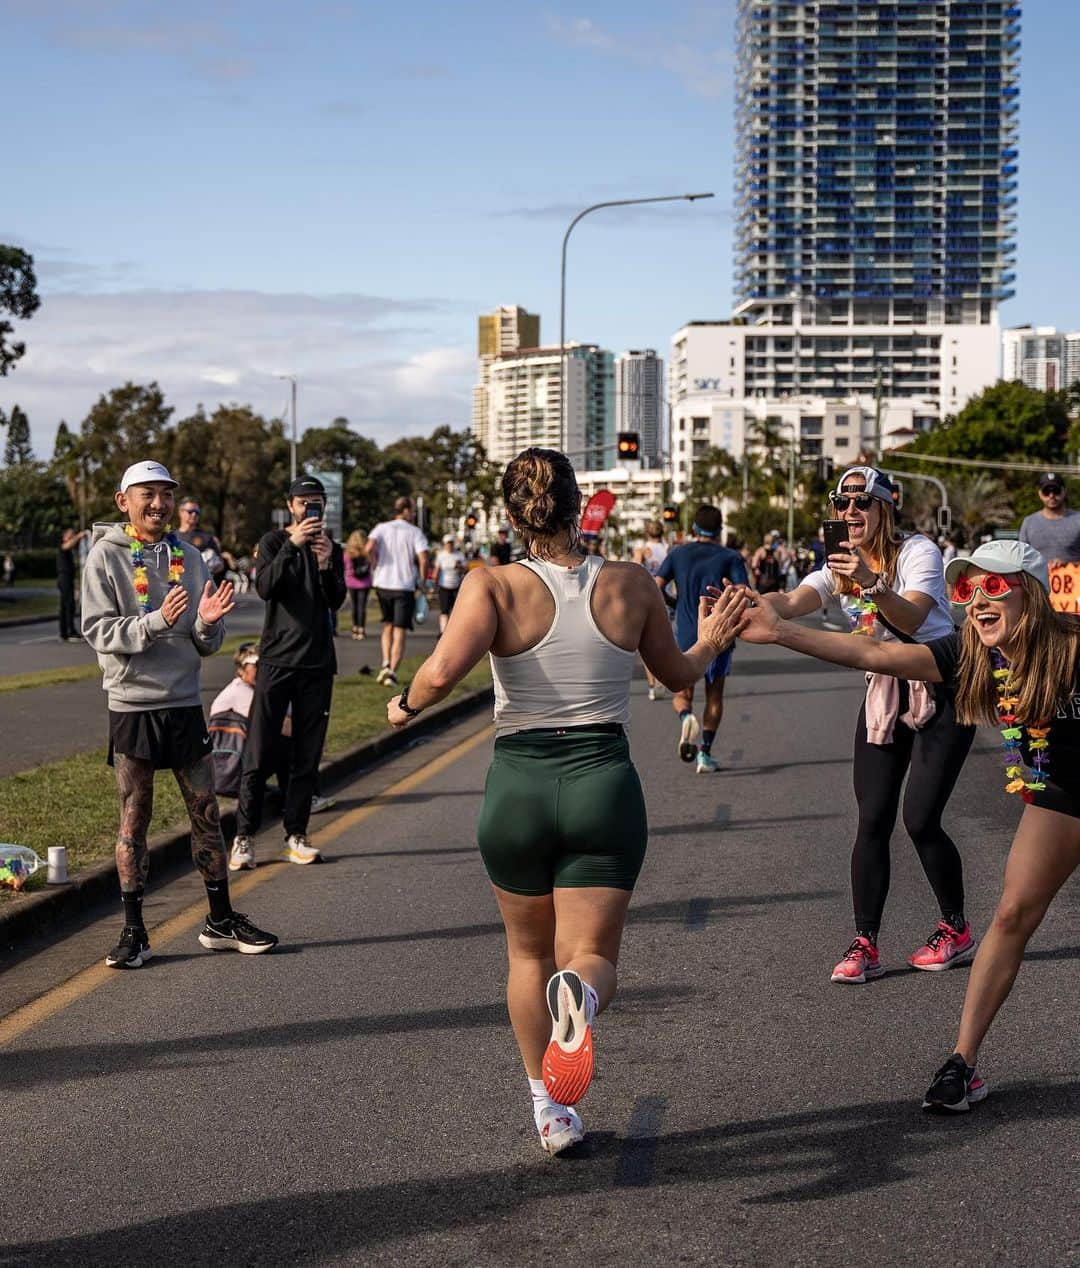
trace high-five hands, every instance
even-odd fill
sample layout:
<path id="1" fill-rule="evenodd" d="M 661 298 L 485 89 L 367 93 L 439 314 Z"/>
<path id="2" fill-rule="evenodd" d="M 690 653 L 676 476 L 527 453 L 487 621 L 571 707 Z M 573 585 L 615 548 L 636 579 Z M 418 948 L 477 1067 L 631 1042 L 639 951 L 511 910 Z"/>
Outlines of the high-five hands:
<path id="1" fill-rule="evenodd" d="M 710 644 L 719 655 L 735 640 L 739 631 L 744 612 L 749 603 L 749 598 L 736 588 L 722 592 L 713 590 L 710 594 L 702 595 L 699 600 L 698 627 L 698 639 Z"/>
<path id="2" fill-rule="evenodd" d="M 212 582 L 207 580 L 198 606 L 198 614 L 205 624 L 214 625 L 235 608 L 233 584 L 225 580 L 215 592 L 212 587 Z"/>
<path id="3" fill-rule="evenodd" d="M 715 608 L 730 614 L 736 619 L 736 635 L 743 641 L 754 643 L 771 643 L 776 641 L 781 619 L 773 606 L 763 600 L 760 594 L 747 585 L 736 585 L 725 579 L 723 590 L 708 586 L 709 601 L 715 604 Z"/>

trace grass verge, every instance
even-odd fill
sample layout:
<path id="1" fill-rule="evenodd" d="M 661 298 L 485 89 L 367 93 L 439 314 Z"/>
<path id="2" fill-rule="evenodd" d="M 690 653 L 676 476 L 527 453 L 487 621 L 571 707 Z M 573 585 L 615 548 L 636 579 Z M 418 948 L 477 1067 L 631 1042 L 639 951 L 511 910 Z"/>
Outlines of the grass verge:
<path id="1" fill-rule="evenodd" d="M 0 694 L 7 692 L 88 680 L 99 680 L 102 672 L 96 661 L 85 664 L 19 674 L 0 676 Z M 250 635 L 240 635 L 226 638 L 216 655 L 232 655 L 243 642 L 252 640 Z"/>
<path id="2" fill-rule="evenodd" d="M 71 874 L 93 863 L 113 856 L 118 810 L 113 774 L 106 765 L 103 747 L 0 779 L 0 840 L 29 846 L 44 860 L 50 845 L 65 845 Z M 399 690 L 378 685 L 367 675 L 352 674 L 336 679 L 325 752 L 336 753 L 384 731 L 386 701 Z M 183 804 L 171 773 L 164 770 L 155 780 L 155 802 L 151 834 L 187 823 Z M 490 670 L 485 660 L 455 690 L 449 699 L 490 684 Z M 407 682 L 424 657 L 410 657 L 402 665 L 402 680 Z M 45 874 L 42 868 L 30 881 L 23 893 L 43 887 Z M 0 904 L 19 899 L 10 890 L 0 889 Z"/>
<path id="3" fill-rule="evenodd" d="M 29 617 L 55 615 L 59 620 L 59 595 L 55 587 L 55 582 L 51 582 L 52 589 L 48 592 L 23 596 L 17 598 L 9 599 L 0 592 L 0 628 L 6 623 Z M 51 584 L 46 582 L 37 582 L 30 580 L 23 584 L 30 586 Z"/>

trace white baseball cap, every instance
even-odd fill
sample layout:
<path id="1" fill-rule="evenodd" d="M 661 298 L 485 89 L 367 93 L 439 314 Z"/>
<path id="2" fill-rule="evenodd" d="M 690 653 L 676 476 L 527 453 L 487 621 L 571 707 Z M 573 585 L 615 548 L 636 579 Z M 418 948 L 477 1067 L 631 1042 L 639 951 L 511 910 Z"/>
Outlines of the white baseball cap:
<path id="1" fill-rule="evenodd" d="M 1024 572 L 1035 578 L 1049 592 L 1048 566 L 1043 556 L 1029 544 L 1017 540 L 1003 539 L 983 543 L 969 555 L 957 555 L 945 566 L 945 581 L 951 586 L 968 567 L 973 567 L 989 572 L 1008 574 Z"/>
<path id="2" fill-rule="evenodd" d="M 154 483 L 166 483 L 174 487 L 178 487 L 178 483 L 170 474 L 163 464 L 150 460 L 146 460 L 132 464 L 126 469 L 121 479 L 119 488 L 121 492 L 126 492 L 130 486 L 135 485 Z"/>

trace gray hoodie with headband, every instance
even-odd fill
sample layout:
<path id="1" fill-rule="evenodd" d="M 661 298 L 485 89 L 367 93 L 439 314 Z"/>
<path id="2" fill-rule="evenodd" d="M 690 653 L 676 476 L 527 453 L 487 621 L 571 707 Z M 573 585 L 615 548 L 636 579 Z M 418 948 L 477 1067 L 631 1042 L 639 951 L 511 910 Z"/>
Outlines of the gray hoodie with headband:
<path id="1" fill-rule="evenodd" d="M 201 706 L 200 687 L 201 658 L 212 654 L 220 647 L 225 634 L 223 621 L 209 626 L 196 613 L 209 572 L 198 549 L 182 541 L 184 570 L 181 582 L 189 597 L 187 608 L 171 628 L 164 619 L 160 608 L 169 588 L 170 549 L 167 540 L 143 545 L 143 555 L 149 586 L 149 611 L 142 610 L 136 592 L 130 540 L 121 524 L 95 524 L 93 542 L 84 567 L 82 586 L 82 633 L 97 654 L 110 710 L 120 712 Z"/>

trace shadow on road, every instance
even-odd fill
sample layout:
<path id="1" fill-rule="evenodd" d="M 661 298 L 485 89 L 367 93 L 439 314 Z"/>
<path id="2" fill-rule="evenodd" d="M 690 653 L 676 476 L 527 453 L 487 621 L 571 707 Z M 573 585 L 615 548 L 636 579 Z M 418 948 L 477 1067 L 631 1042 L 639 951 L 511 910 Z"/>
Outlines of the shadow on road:
<path id="1" fill-rule="evenodd" d="M 632 1133 L 625 1139 L 606 1132 L 589 1137 L 582 1148 L 553 1164 L 536 1157 L 524 1162 L 512 1146 L 503 1166 L 440 1178 L 407 1178 L 387 1183 L 208 1206 L 123 1227 L 0 1248 L 0 1265 L 35 1268 L 115 1262 L 119 1244 L 124 1265 L 159 1265 L 164 1247 L 175 1263 L 215 1266 L 234 1259 L 239 1247 L 248 1263 L 312 1262 L 313 1258 L 354 1258 L 403 1238 L 462 1231 L 472 1239 L 479 1225 L 496 1226 L 548 1199 L 565 1198 L 576 1204 L 583 1195 L 611 1196 L 628 1187 L 732 1185 L 746 1206 L 818 1201 L 845 1202 L 857 1191 L 876 1191 L 934 1167 L 926 1159 L 946 1160 L 950 1152 L 990 1139 L 1000 1127 L 1080 1118 L 1080 1083 L 1060 1081 L 1006 1084 L 978 1112 L 945 1121 L 923 1115 L 912 1098 L 728 1123 L 664 1135 Z M 640 1126 L 660 1116 L 642 1114 Z M 476 1156 L 490 1156 L 491 1141 Z"/>
<path id="2" fill-rule="evenodd" d="M 303 1050 L 345 1039 L 442 1030 L 460 1030 L 508 1025 L 505 1002 L 496 1003 L 411 1012 L 308 1020 L 253 1027 L 214 1034 L 178 1036 L 131 1043 L 94 1043 L 0 1052 L 0 1088 L 54 1084 L 119 1075 L 126 1078 L 140 1069 L 170 1069 L 178 1056 L 189 1052 L 218 1058 L 224 1054 L 278 1048 Z M 629 1002 L 666 1002 L 691 995 L 691 987 L 624 987 L 619 996 Z"/>

